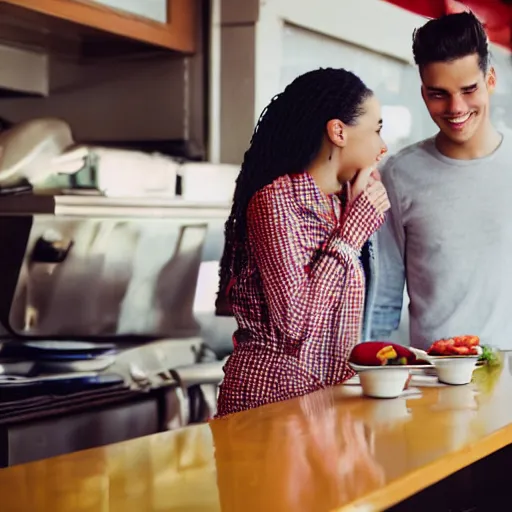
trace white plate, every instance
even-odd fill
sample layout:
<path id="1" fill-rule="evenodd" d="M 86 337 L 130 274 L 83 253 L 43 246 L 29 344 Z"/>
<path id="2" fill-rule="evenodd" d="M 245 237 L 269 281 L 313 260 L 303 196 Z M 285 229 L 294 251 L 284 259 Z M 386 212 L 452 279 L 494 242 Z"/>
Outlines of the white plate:
<path id="1" fill-rule="evenodd" d="M 37 368 L 43 372 L 60 373 L 83 372 L 100 372 L 105 370 L 114 364 L 115 360 L 115 356 L 100 356 L 95 358 L 87 360 L 42 360 L 37 362 Z"/>
<path id="2" fill-rule="evenodd" d="M 45 351 L 95 351 L 93 352 L 111 350 L 115 348 L 115 346 L 111 344 L 101 343 L 94 343 L 78 341 L 61 341 L 39 340 L 37 341 L 30 341 L 24 342 L 24 346 L 34 349 Z"/>
<path id="3" fill-rule="evenodd" d="M 374 370 L 387 370 L 408 369 L 410 370 L 415 369 L 421 369 L 432 368 L 432 365 L 394 365 L 372 366 L 368 366 L 358 365 L 354 363 L 349 362 L 349 364 L 354 371 L 359 372 Z"/>

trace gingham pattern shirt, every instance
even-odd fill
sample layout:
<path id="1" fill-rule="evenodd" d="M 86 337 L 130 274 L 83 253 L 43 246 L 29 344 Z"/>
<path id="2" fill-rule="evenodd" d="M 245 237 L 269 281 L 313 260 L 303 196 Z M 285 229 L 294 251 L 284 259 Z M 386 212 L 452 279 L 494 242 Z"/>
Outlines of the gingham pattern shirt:
<path id="1" fill-rule="evenodd" d="M 365 289 L 364 274 L 359 257 L 361 248 L 370 235 L 379 228 L 384 219 L 370 203 L 364 194 L 357 198 L 347 212 L 342 212 L 338 196 L 324 196 L 308 173 L 280 177 L 254 195 L 248 207 L 247 215 L 248 263 L 230 290 L 230 302 L 239 327 L 233 336 L 235 348 L 224 368 L 225 376 L 220 388 L 218 416 L 305 394 L 326 386 L 336 385 L 351 377 L 353 373 L 347 364 L 348 355 L 360 337 Z"/>

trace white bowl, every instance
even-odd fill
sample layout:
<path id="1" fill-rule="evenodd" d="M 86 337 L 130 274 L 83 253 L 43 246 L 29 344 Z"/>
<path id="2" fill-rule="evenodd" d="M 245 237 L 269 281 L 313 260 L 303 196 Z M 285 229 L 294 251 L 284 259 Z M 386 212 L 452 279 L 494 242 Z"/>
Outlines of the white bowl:
<path id="1" fill-rule="evenodd" d="M 476 366 L 479 356 L 456 356 L 454 357 L 431 357 L 430 360 L 437 370 L 438 380 L 443 383 L 453 385 L 462 385 L 469 384 L 472 379 L 473 372 Z"/>
<path id="2" fill-rule="evenodd" d="M 403 391 L 410 373 L 410 367 L 387 366 L 377 367 L 363 367 L 351 363 L 352 368 L 358 373 L 364 396 L 375 398 L 395 398 L 401 395 Z"/>

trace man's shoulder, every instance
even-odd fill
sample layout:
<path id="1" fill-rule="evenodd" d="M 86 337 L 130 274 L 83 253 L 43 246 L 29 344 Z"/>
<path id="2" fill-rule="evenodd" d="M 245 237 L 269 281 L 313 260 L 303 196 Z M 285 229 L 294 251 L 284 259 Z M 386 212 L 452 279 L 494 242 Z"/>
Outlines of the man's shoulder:
<path id="1" fill-rule="evenodd" d="M 405 147 L 395 154 L 389 157 L 384 163 L 382 167 L 383 172 L 406 172 L 409 170 L 416 169 L 420 161 L 422 161 L 431 153 L 431 149 L 434 143 L 433 137 L 431 137 L 418 142 L 417 142 Z"/>

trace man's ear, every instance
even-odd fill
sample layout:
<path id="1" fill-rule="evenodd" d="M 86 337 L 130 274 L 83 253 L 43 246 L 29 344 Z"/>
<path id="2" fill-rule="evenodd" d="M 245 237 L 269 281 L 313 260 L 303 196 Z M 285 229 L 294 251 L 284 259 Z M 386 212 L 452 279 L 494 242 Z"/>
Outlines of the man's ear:
<path id="1" fill-rule="evenodd" d="M 330 140 L 335 146 L 340 147 L 344 147 L 346 144 L 347 133 L 346 132 L 344 123 L 338 119 L 334 119 L 327 122 L 327 134 Z"/>
<path id="2" fill-rule="evenodd" d="M 497 82 L 496 73 L 494 67 L 491 67 L 488 73 L 487 78 L 487 86 L 489 93 L 493 93 L 496 87 L 496 80 Z"/>

